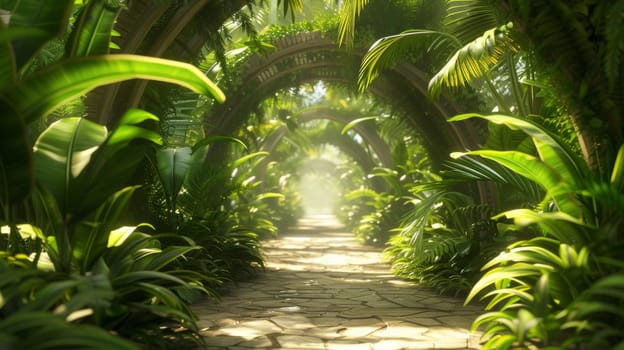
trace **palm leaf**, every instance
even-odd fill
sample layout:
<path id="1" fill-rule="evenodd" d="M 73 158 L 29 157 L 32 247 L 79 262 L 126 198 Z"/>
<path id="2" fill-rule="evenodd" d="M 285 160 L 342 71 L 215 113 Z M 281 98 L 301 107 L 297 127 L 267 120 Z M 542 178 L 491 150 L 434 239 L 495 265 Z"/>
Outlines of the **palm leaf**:
<path id="1" fill-rule="evenodd" d="M 477 155 L 497 162 L 517 173 L 540 185 L 546 191 L 547 195 L 545 201 L 552 197 L 560 210 L 576 217 L 580 217 L 582 213 L 582 206 L 576 197 L 574 184 L 568 182 L 548 164 L 535 157 L 521 152 L 511 151 L 495 151 L 483 150 L 481 151 L 474 151 L 461 154 L 453 153 L 454 157 L 460 156 L 464 154 L 471 155 Z"/>
<path id="2" fill-rule="evenodd" d="M 438 96 L 444 86 L 454 88 L 465 86 L 469 84 L 476 79 L 481 78 L 502 62 L 505 55 L 517 51 L 515 44 L 509 36 L 507 26 L 502 26 L 487 31 L 481 36 L 475 39 L 458 50 L 453 55 L 447 62 L 434 76 L 430 81 L 428 89 L 432 96 Z"/>
<path id="3" fill-rule="evenodd" d="M 460 41 L 465 43 L 471 41 L 480 36 L 485 32 L 500 25 L 500 21 L 497 16 L 495 9 L 490 0 L 449 0 L 447 3 L 447 13 L 443 21 L 445 26 L 453 36 L 458 38 Z"/>
<path id="4" fill-rule="evenodd" d="M 492 123 L 488 123 L 488 128 L 487 130 L 488 134 L 486 142 L 482 148 L 486 149 L 501 150 L 507 150 L 514 149 L 522 151 L 519 147 L 524 144 L 527 139 L 530 141 L 529 137 L 521 131 L 517 130 L 513 130 L 503 125 Z"/>
<path id="5" fill-rule="evenodd" d="M 278 5 L 283 2 L 283 12 L 285 17 L 287 15 L 290 10 L 291 14 L 291 19 L 294 23 L 295 19 L 295 16 L 297 12 L 302 12 L 303 10 L 303 1 L 301 0 L 278 0 Z"/>
<path id="6" fill-rule="evenodd" d="M 358 78 L 358 85 L 360 90 L 365 90 L 373 81 L 382 69 L 391 67 L 401 60 L 405 60 L 407 55 L 415 51 L 424 44 L 432 43 L 431 46 L 436 46 L 439 51 L 441 46 L 447 47 L 443 51 L 448 51 L 461 46 L 461 43 L 455 38 L 446 33 L 442 32 L 427 30 L 408 30 L 396 35 L 388 36 L 377 40 L 369 49 L 363 58 L 360 68 Z"/>
<path id="7" fill-rule="evenodd" d="M 560 140 L 558 136 L 547 129 L 532 121 L 519 117 L 495 114 L 493 115 L 483 115 L 475 113 L 456 115 L 448 120 L 452 122 L 461 121 L 472 118 L 480 118 L 496 124 L 504 125 L 513 130 L 520 130 L 533 139 L 541 159 L 558 172 L 563 177 L 572 183 L 577 184 L 581 183 L 581 179 L 587 176 L 588 171 L 584 162 Z"/>
<path id="8" fill-rule="evenodd" d="M 502 289 L 497 286 L 506 283 L 504 282 L 514 281 L 521 285 L 526 285 L 526 282 L 522 281 L 528 277 L 536 279 L 541 275 L 546 267 L 538 267 L 529 263 L 517 263 L 512 265 L 501 268 L 496 268 L 489 271 L 475 284 L 466 299 L 466 303 L 468 303 L 473 299 L 481 292 L 486 289 L 494 286 L 498 287 L 495 289 Z"/>
<path id="9" fill-rule="evenodd" d="M 339 45 L 345 44 L 347 48 L 352 48 L 355 34 L 355 23 L 363 8 L 368 4 L 369 0 L 344 0 L 339 15 Z"/>
<path id="10" fill-rule="evenodd" d="M 514 130 L 521 130 L 532 138 L 541 160 L 533 159 L 528 155 L 516 157 L 519 162 L 515 165 L 523 164 L 524 169 L 518 168 L 512 170 L 517 171 L 524 176 L 537 174 L 530 169 L 526 168 L 532 166 L 527 161 L 533 162 L 544 175 L 552 174 L 543 179 L 547 182 L 540 183 L 540 178 L 529 178 L 545 187 L 558 202 L 561 210 L 571 210 L 567 213 L 576 216 L 581 215 L 581 207 L 572 192 L 577 190 L 588 176 L 589 171 L 585 163 L 559 139 L 556 135 L 532 121 L 517 117 L 501 115 L 464 114 L 453 117 L 449 121 L 459 121 L 475 117 L 484 119 L 493 123 L 505 125 Z M 488 151 L 484 151 L 490 155 L 496 157 L 498 162 L 509 167 L 511 163 L 498 156 L 505 154 Z M 553 187 L 558 184 L 553 181 L 553 176 L 560 178 L 561 184 L 566 186 Z M 566 196 L 565 191 L 571 191 Z M 524 157 L 525 161 L 519 160 Z M 545 169 L 546 166 L 551 170 Z"/>
<path id="11" fill-rule="evenodd" d="M 543 199 L 545 192 L 539 184 L 516 172 L 515 172 L 501 164 L 484 158 L 480 159 L 469 156 L 463 156 L 444 163 L 445 169 L 443 172 L 443 179 L 453 181 L 457 179 L 464 181 L 466 180 L 479 181 L 491 181 L 510 186 L 518 190 L 519 193 L 527 199 L 534 203 L 538 203 Z"/>
<path id="12" fill-rule="evenodd" d="M 377 116 L 368 116 L 370 117 L 365 117 L 354 119 L 344 126 L 340 133 L 342 135 L 346 134 L 345 133 L 361 123 L 365 122 L 369 120 L 376 120 Z"/>
<path id="13" fill-rule="evenodd" d="M 178 84 L 201 94 L 212 95 L 218 102 L 223 102 L 225 97 L 219 88 L 193 65 L 164 59 L 134 55 L 118 54 L 119 55 L 92 56 L 66 59 L 49 68 L 31 75 L 2 93 L 5 100 L 10 101 L 27 124 L 40 117 L 46 115 L 63 103 L 88 92 L 96 87 L 132 79 L 148 79 Z"/>

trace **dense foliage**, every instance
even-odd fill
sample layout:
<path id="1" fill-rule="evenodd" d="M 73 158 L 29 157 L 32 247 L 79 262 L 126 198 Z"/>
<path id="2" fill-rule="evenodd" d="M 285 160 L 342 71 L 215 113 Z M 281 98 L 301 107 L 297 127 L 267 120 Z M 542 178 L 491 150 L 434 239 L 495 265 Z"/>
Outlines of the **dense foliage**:
<path id="1" fill-rule="evenodd" d="M 95 0 L 77 4 L 73 1 L 9 1 L 2 4 L 2 68 L 0 80 L 1 135 L 0 166 L 0 339 L 3 348 L 61 349 L 74 348 L 105 349 L 172 348 L 195 347 L 202 342 L 191 305 L 202 295 L 217 297 L 217 289 L 226 282 L 252 275 L 264 265 L 258 235 L 271 236 L 277 229 L 265 211 L 266 201 L 283 195 L 260 190 L 249 173 L 263 153 L 247 154 L 223 167 L 204 163 L 206 149 L 216 142 L 241 142 L 232 138 L 201 140 L 201 133 L 186 143 L 170 144 L 170 136 L 161 134 L 157 115 L 138 109 L 129 109 L 111 129 L 90 120 L 100 116 L 85 116 L 80 96 L 100 86 L 138 78 L 173 83 L 220 103 L 225 97 L 219 88 L 193 65 L 165 59 L 127 54 L 111 54 L 114 20 L 124 8 L 123 2 Z M 48 118 L 61 105 L 69 116 L 58 113 Z M 138 221 L 147 218 L 156 219 L 150 223 Z"/>
<path id="2" fill-rule="evenodd" d="M 588 0 L 354 0 L 209 2 L 210 7 L 235 16 L 199 29 L 200 19 L 189 25 L 205 39 L 196 66 L 157 57 L 113 53 L 119 49 L 111 40 L 119 14 L 127 9 L 124 1 L 102 0 L 74 1 L 0 0 L 0 347 L 38 349 L 80 348 L 119 349 L 197 347 L 202 341 L 191 304 L 203 296 L 217 297 L 225 283 L 252 276 L 264 266 L 260 241 L 295 223 L 303 213 L 301 184 L 310 173 L 338 186 L 335 213 L 363 242 L 385 247 L 384 255 L 397 275 L 445 293 L 485 301 L 486 309 L 473 326 L 483 332 L 483 349 L 624 349 L 624 266 L 622 262 L 624 203 L 624 152 L 621 126 L 624 25 L 624 1 Z M 206 136 L 206 115 L 226 97 L 208 75 L 227 91 L 244 96 L 248 62 L 275 50 L 273 43 L 310 30 L 319 32 L 355 52 L 370 45 L 360 65 L 358 82 L 311 81 L 295 86 L 274 87 L 261 103 L 241 109 L 243 124 L 230 135 Z M 479 148 L 456 150 L 435 170 L 419 135 L 401 108 L 382 102 L 367 91 L 384 72 L 398 64 L 417 64 L 429 81 L 429 98 L 462 105 L 464 112 L 448 120 L 456 129 L 476 120 L 483 126 Z M 138 108 L 129 108 L 109 126 L 94 121 L 110 117 L 88 114 L 82 97 L 96 88 L 138 78 L 153 80 Z M 186 1 L 157 2 L 170 11 L 187 5 Z M 278 5 L 291 17 L 278 20 Z M 164 10 L 162 29 L 172 12 Z"/>

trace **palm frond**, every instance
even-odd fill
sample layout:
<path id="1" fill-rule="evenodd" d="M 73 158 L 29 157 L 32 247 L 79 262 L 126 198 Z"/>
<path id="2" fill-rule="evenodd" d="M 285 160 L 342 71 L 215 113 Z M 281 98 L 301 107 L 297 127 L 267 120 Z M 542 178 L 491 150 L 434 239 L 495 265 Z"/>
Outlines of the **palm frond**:
<path id="1" fill-rule="evenodd" d="M 461 42 L 447 33 L 429 30 L 408 30 L 396 35 L 384 37 L 378 40 L 371 46 L 366 54 L 363 58 L 358 77 L 358 86 L 361 91 L 366 89 L 378 75 L 381 70 L 393 66 L 408 55 L 426 44 L 439 50 L 448 51 L 449 48 L 455 49 L 461 46 Z"/>
<path id="2" fill-rule="evenodd" d="M 446 27 L 452 35 L 458 38 L 461 42 L 466 43 L 480 36 L 489 29 L 494 28 L 501 25 L 500 21 L 491 3 L 491 0 L 449 0 L 447 3 L 447 14 L 443 21 Z"/>
<path id="3" fill-rule="evenodd" d="M 352 48 L 355 34 L 355 23 L 363 8 L 368 4 L 369 0 L 345 0 L 339 14 L 339 45 L 341 46 L 344 44 L 348 48 Z"/>
<path id="4" fill-rule="evenodd" d="M 445 163 L 444 179 L 449 180 L 494 181 L 493 182 L 509 186 L 514 189 L 524 196 L 524 199 L 534 203 L 539 203 L 543 198 L 545 194 L 544 190 L 538 184 L 498 163 L 487 159 L 467 156 L 454 159 Z"/>
<path id="5" fill-rule="evenodd" d="M 278 0 L 278 5 L 283 2 L 283 8 L 284 16 L 288 15 L 289 10 L 291 13 L 291 19 L 294 23 L 296 13 L 304 11 L 303 10 L 303 1 L 301 0 Z"/>
<path id="6" fill-rule="evenodd" d="M 439 70 L 429 82 L 429 91 L 432 96 L 438 96 L 443 87 L 456 88 L 468 85 L 475 80 L 483 77 L 495 67 L 501 63 L 507 54 L 516 52 L 518 49 L 515 43 L 509 34 L 510 25 L 505 25 L 488 30 L 482 35 L 455 52 L 453 56 L 449 59 L 443 68 Z"/>

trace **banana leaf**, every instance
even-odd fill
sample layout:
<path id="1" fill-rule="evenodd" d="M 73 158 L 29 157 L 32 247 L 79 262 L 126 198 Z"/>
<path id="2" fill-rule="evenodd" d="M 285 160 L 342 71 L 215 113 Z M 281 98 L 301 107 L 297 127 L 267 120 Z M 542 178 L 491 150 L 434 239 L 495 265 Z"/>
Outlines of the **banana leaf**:
<path id="1" fill-rule="evenodd" d="M 76 180 L 76 191 L 71 192 L 71 199 L 68 205 L 68 211 L 72 213 L 74 220 L 79 220 L 97 208 L 119 190 L 131 184 L 131 179 L 141 162 L 145 160 L 147 155 L 153 152 L 154 145 L 158 145 L 162 143 L 160 136 L 149 124 L 158 121 L 157 117 L 147 112 L 141 110 L 131 109 L 121 118 L 114 130 L 109 133 L 107 139 L 93 156 L 89 165 Z"/>
<path id="2" fill-rule="evenodd" d="M 56 199 L 60 210 L 66 217 L 70 207 L 70 196 L 74 193 L 84 194 L 84 189 L 76 188 L 75 180 L 82 172 L 89 163 L 93 154 L 105 142 L 107 135 L 106 127 L 82 118 L 75 117 L 62 119 L 54 123 L 40 135 L 34 146 L 35 177 Z"/>
<path id="3" fill-rule="evenodd" d="M 170 60 L 136 55 L 118 54 L 70 58 L 62 61 L 41 71 L 32 74 L 5 90 L 0 96 L 5 98 L 21 116 L 27 124 L 32 122 L 39 118 L 48 114 L 63 103 L 80 96 L 100 86 L 132 79 L 148 79 L 177 84 L 198 93 L 212 96 L 219 102 L 223 102 L 225 97 L 221 90 L 197 68 L 189 64 Z"/>

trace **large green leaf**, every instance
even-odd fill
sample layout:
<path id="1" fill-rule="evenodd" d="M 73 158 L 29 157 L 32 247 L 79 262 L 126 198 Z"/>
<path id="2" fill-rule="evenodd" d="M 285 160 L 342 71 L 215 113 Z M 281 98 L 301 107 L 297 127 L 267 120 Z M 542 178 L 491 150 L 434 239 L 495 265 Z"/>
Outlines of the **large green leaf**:
<path id="1" fill-rule="evenodd" d="M 108 53 L 109 49 L 112 30 L 119 12 L 122 7 L 121 1 L 117 0 L 89 0 L 86 5 L 82 8 L 69 40 L 66 45 L 66 56 L 71 57 L 104 54 Z"/>
<path id="2" fill-rule="evenodd" d="M 81 273 L 85 273 L 91 270 L 92 266 L 108 247 L 109 234 L 119 225 L 120 219 L 125 212 L 129 201 L 131 197 L 137 188 L 137 186 L 131 186 L 122 189 L 116 192 L 97 209 L 93 217 L 92 221 L 83 221 L 77 224 L 74 230 L 69 236 L 73 250 L 74 256 L 78 263 Z"/>
<path id="3" fill-rule="evenodd" d="M 482 150 L 463 153 L 454 153 L 453 156 L 457 157 L 465 154 L 470 155 L 475 155 L 496 161 L 504 166 L 538 184 L 547 192 L 547 196 L 545 200 L 552 198 L 558 206 L 559 210 L 575 217 L 580 217 L 582 212 L 582 207 L 575 194 L 575 187 L 564 178 L 549 165 L 542 161 L 538 158 L 521 152 L 513 151 L 498 151 Z"/>
<path id="4" fill-rule="evenodd" d="M 535 224 L 539 226 L 543 231 L 550 236 L 555 238 L 560 241 L 577 246 L 585 244 L 589 244 L 592 237 L 591 233 L 593 228 L 579 220 L 563 212 L 545 213 L 539 213 L 535 211 L 526 209 L 515 209 L 499 214 L 498 217 L 505 217 L 513 220 L 517 225 L 524 226 Z"/>
<path id="5" fill-rule="evenodd" d="M 35 144 L 34 149 L 35 173 L 36 179 L 49 191 L 55 196 L 62 214 L 67 215 L 70 204 L 69 200 L 71 193 L 79 193 L 84 196 L 83 189 L 75 188 L 75 180 L 90 162 L 92 156 L 105 140 L 107 136 L 106 127 L 82 118 L 73 117 L 59 120 L 51 125 L 40 135 Z"/>
<path id="6" fill-rule="evenodd" d="M 12 41 L 12 47 L 15 55 L 15 59 L 17 70 L 19 70 L 50 40 L 59 36 L 66 31 L 71 11 L 74 5 L 75 0 L 20 0 L 12 10 L 9 25 L 12 28 L 21 28 L 38 29 L 40 34 L 21 38 L 17 38 Z"/>
<path id="7" fill-rule="evenodd" d="M 152 143 L 158 145 L 162 144 L 162 138 L 158 132 L 156 126 L 159 121 L 158 117 L 146 111 L 138 109 L 129 109 L 120 119 L 115 128 L 110 134 L 106 142 L 106 146 L 107 154 L 112 155 L 127 148 L 133 140 L 141 139 Z M 147 125 L 152 122 L 154 125 Z"/>
<path id="8" fill-rule="evenodd" d="M 166 193 L 172 204 L 174 203 L 181 188 L 189 168 L 190 168 L 192 151 L 190 147 L 181 147 L 177 148 L 167 148 L 159 149 L 156 153 L 156 165 L 161 182 Z"/>
<path id="9" fill-rule="evenodd" d="M 140 163 L 146 159 L 147 154 L 153 151 L 153 146 L 162 142 L 159 134 L 152 130 L 157 127 L 155 123 L 159 119 L 152 114 L 141 110 L 132 109 L 124 114 L 115 128 L 109 134 L 106 140 L 93 156 L 90 163 L 75 181 L 77 190 L 72 193 L 69 209 L 76 221 L 97 208 L 115 193 L 130 184 L 131 179 Z"/>
<path id="10" fill-rule="evenodd" d="M 132 79 L 149 79 L 177 84 L 202 94 L 211 95 L 219 102 L 224 101 L 225 97 L 221 90 L 197 68 L 189 64 L 165 59 L 133 55 L 120 54 L 116 55 L 92 56 L 66 59 L 42 71 L 31 75 L 3 92 L 7 101 L 11 102 L 27 124 L 49 113 L 63 103 L 86 93 L 97 87 L 104 85 Z"/>
<path id="11" fill-rule="evenodd" d="M 580 184 L 588 174 L 587 168 L 582 160 L 562 142 L 560 142 L 558 136 L 536 123 L 526 119 L 518 117 L 498 114 L 490 115 L 483 115 L 475 113 L 469 113 L 456 116 L 448 120 L 452 122 L 461 121 L 472 118 L 480 118 L 496 124 L 504 125 L 513 130 L 521 130 L 533 139 L 541 159 L 558 173 L 563 178 L 570 183 L 576 185 Z"/>
<path id="12" fill-rule="evenodd" d="M 15 111 L 6 103 L 0 98 L 0 206 L 0 210 L 3 210 L 22 199 L 30 192 L 34 178 L 32 172 L 32 156 L 26 132 L 26 127 Z"/>

